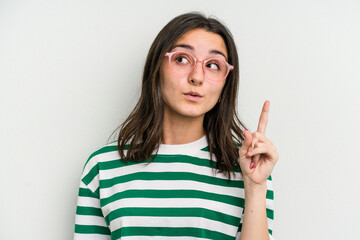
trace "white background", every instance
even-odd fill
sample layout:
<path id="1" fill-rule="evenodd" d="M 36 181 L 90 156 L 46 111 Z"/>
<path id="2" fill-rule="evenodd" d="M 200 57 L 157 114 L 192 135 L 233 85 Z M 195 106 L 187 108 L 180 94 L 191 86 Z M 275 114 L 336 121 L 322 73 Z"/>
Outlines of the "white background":
<path id="1" fill-rule="evenodd" d="M 263 102 L 268 98 L 271 103 L 267 135 L 277 147 L 280 159 L 273 173 L 276 206 L 274 235 L 277 240 L 324 239 L 356 239 L 360 222 L 360 189 L 359 185 L 360 155 L 359 137 L 360 109 L 360 1 L 311 0 L 291 1 L 284 0 L 200 1 L 184 0 L 178 1 L 160 0 L 144 1 L 46 0 L 30 1 L 0 0 L 0 137 L 0 161 L 0 239 L 7 240 L 63 240 L 72 238 L 78 186 L 83 165 L 92 152 L 106 143 L 110 135 L 129 113 L 138 99 L 143 66 L 147 52 L 153 40 L 162 27 L 175 16 L 195 9 L 209 15 L 215 15 L 225 23 L 233 33 L 239 51 L 241 75 L 239 95 L 239 111 L 241 118 L 252 131 L 256 130 L 258 119 Z"/>

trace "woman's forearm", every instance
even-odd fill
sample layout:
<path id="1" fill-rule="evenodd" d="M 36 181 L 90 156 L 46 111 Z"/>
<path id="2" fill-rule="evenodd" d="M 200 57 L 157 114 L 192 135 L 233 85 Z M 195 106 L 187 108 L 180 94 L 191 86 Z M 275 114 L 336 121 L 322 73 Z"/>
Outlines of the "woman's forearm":
<path id="1" fill-rule="evenodd" d="M 267 219 L 266 210 L 266 198 L 267 188 L 266 183 L 264 184 L 255 186 L 249 185 L 245 182 L 245 209 L 244 216 L 241 233 L 241 240 L 268 240 L 269 238 Z"/>

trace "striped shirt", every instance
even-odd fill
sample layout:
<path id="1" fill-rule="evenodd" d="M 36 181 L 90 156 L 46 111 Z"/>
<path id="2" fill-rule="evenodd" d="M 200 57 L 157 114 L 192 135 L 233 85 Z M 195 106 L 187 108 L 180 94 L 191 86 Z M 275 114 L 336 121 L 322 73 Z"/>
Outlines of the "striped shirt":
<path id="1" fill-rule="evenodd" d="M 139 163 L 131 162 L 125 163 L 120 160 L 116 141 L 106 145 L 91 154 L 85 165 L 81 178 L 75 221 L 74 240 L 112 240 L 117 239 L 130 240 L 171 239 L 191 240 L 198 239 L 240 239 L 245 202 L 243 177 L 239 171 L 235 171 L 235 175 L 229 181 L 225 175 L 214 170 L 215 162 L 211 166 L 211 161 L 215 161 L 215 155 L 210 159 L 206 137 L 200 139 L 191 143 L 178 145 L 160 145 L 155 159 L 150 164 L 146 161 Z M 274 215 L 271 175 L 267 181 L 266 209 L 270 239 L 272 239 L 272 230 Z"/>

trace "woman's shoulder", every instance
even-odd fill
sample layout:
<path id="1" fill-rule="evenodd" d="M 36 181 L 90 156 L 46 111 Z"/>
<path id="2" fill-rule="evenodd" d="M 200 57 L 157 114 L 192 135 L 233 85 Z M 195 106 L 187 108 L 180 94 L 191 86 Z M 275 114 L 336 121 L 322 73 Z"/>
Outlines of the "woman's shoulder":
<path id="1" fill-rule="evenodd" d="M 109 142 L 95 149 L 89 156 L 87 160 L 85 165 L 87 165 L 90 161 L 98 163 L 98 162 L 102 162 L 110 160 L 118 159 L 119 158 L 118 147 L 118 142 L 116 139 L 115 141 Z"/>

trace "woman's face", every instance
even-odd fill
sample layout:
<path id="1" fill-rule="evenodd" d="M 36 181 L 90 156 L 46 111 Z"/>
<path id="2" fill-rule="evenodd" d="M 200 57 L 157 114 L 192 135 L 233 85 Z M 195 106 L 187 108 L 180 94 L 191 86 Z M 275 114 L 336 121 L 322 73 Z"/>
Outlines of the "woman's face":
<path id="1" fill-rule="evenodd" d="M 169 117 L 173 115 L 186 117 L 199 118 L 203 118 L 205 114 L 213 108 L 218 101 L 222 90 L 225 84 L 225 80 L 218 82 L 209 80 L 204 74 L 202 67 L 203 63 L 198 61 L 192 72 L 186 75 L 174 72 L 170 66 L 168 57 L 164 57 L 160 70 L 160 80 L 162 96 L 164 101 L 164 114 Z M 174 45 L 170 52 L 177 51 L 181 51 L 190 53 L 197 59 L 219 58 L 227 61 L 227 54 L 226 46 L 221 36 L 203 29 L 193 29 L 185 33 Z"/>

